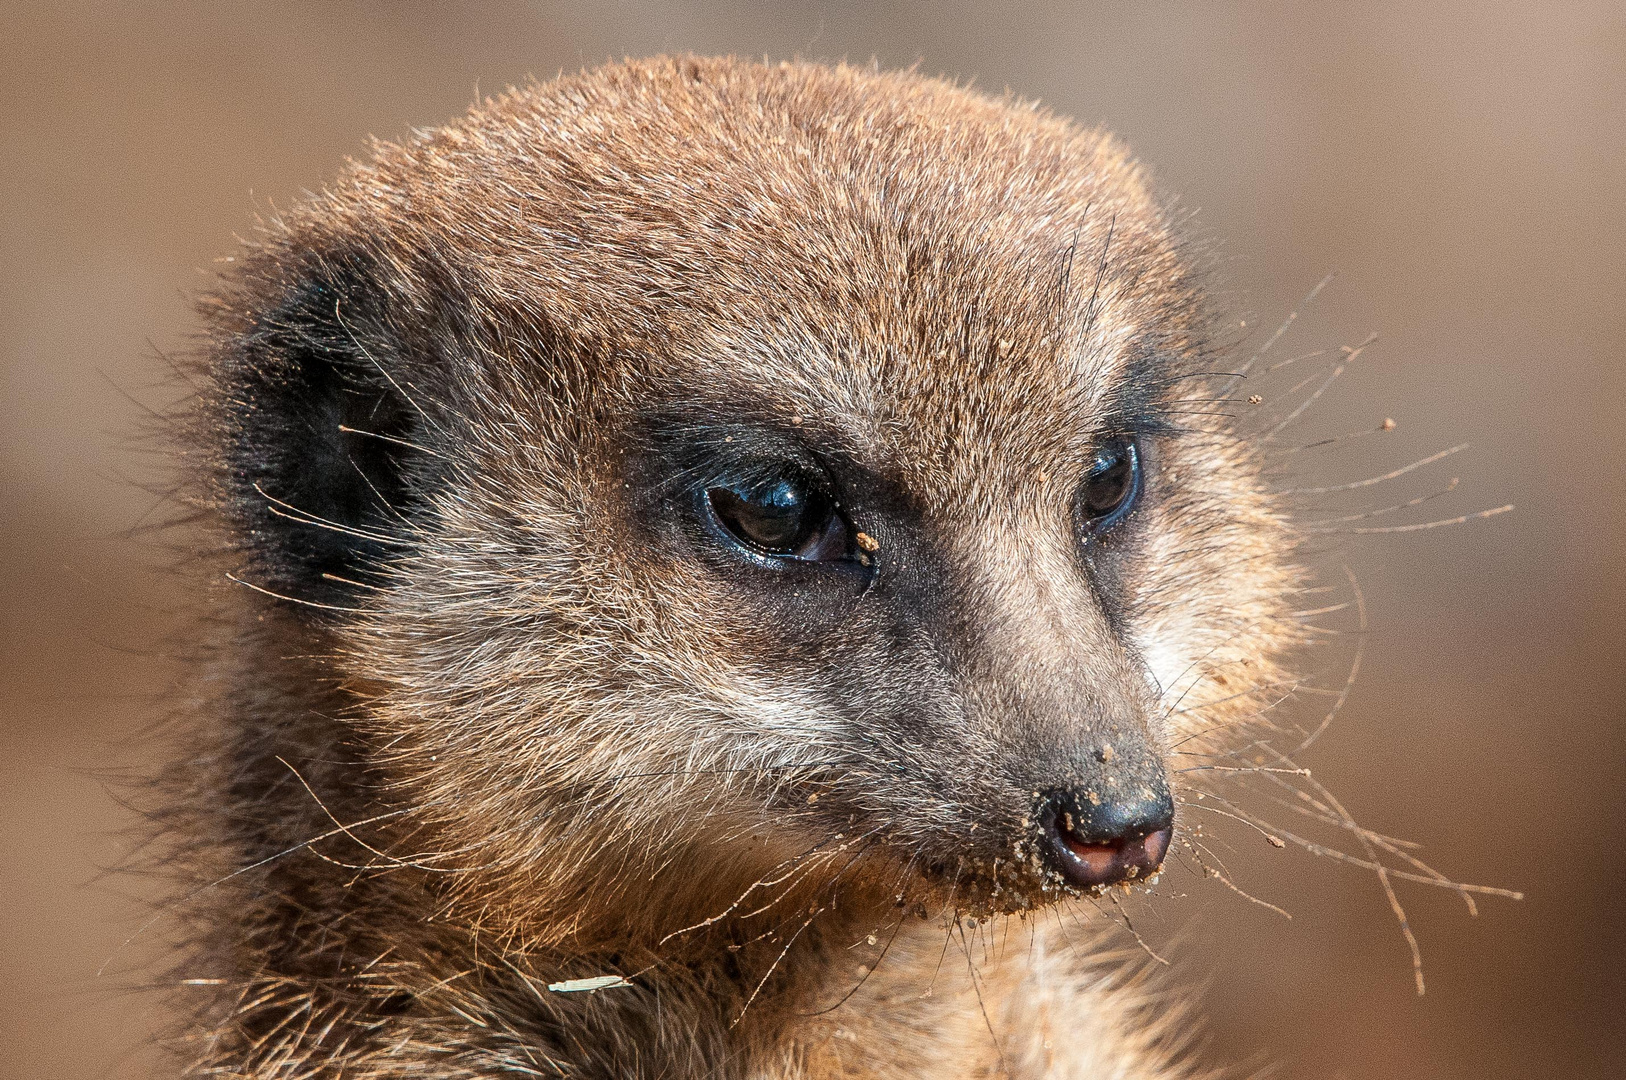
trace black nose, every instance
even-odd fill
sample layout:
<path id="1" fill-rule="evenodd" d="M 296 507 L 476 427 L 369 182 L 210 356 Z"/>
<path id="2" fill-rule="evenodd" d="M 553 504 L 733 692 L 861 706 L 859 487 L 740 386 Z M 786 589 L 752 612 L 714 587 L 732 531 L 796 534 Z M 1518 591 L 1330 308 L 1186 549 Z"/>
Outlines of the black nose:
<path id="1" fill-rule="evenodd" d="M 1040 829 L 1040 844 L 1050 864 L 1072 885 L 1082 889 L 1096 889 L 1121 882 L 1146 879 L 1159 869 L 1171 843 L 1174 808 L 1172 798 L 1166 789 L 1141 788 L 1133 797 L 1111 797 L 1089 789 L 1054 793 L 1041 801 L 1037 819 Z"/>

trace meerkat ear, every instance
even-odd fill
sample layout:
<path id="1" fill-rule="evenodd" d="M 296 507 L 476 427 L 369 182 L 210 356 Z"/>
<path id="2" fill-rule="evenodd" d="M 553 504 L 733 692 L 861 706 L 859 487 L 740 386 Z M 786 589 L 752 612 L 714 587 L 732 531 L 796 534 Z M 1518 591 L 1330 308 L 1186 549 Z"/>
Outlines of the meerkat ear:
<path id="1" fill-rule="evenodd" d="M 221 456 L 217 491 L 259 587 L 310 605 L 348 606 L 409 543 L 418 476 L 425 454 L 418 449 L 422 417 L 399 379 L 404 350 L 393 320 L 389 292 L 366 257 L 307 257 L 295 273 L 285 266 L 246 290 L 255 299 L 232 305 L 231 325 L 219 339 L 215 355 L 216 401 L 211 419 Z"/>

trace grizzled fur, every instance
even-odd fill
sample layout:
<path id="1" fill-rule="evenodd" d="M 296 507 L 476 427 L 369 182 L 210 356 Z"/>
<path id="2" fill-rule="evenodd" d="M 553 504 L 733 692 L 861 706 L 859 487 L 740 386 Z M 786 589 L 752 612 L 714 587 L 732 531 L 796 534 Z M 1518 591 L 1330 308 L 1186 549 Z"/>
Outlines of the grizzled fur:
<path id="1" fill-rule="evenodd" d="M 1282 516 L 1262 488 L 1255 450 L 1214 415 L 1212 320 L 1169 222 L 1120 145 L 1033 107 L 904 73 L 683 58 L 611 66 L 489 99 L 456 123 L 375 148 L 328 189 L 266 223 L 204 307 L 212 336 L 187 453 L 220 542 L 218 610 L 191 754 L 175 770 L 192 811 L 177 826 L 197 872 L 187 990 L 199 998 L 184 1049 L 195 1075 L 241 1077 L 917 1077 L 1182 1075 L 1180 1009 L 1154 996 L 1035 853 L 1034 798 L 1050 789 L 1152 783 L 1235 735 L 1297 633 L 1283 605 L 1298 581 Z M 876 546 L 869 565 L 759 567 L 728 552 L 694 522 L 694 485 L 764 461 L 792 461 L 827 476 L 846 516 Z M 1136 435 L 1147 459 L 1145 496 L 1119 530 L 1081 545 L 1074 502 L 1094 445 L 1112 435 Z M 575 993 L 548 984 L 621 975 L 629 985 Z"/>

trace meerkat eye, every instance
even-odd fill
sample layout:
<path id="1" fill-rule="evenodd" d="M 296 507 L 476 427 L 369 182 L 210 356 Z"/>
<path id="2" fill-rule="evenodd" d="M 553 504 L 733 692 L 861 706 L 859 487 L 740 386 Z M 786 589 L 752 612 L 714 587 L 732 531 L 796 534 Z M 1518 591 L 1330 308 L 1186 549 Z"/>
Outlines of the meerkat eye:
<path id="1" fill-rule="evenodd" d="M 750 553 L 809 562 L 826 562 L 849 558 L 851 543 L 848 526 L 829 495 L 817 487 L 791 478 L 781 477 L 760 484 L 710 487 L 705 491 L 705 509 L 727 538 Z"/>
<path id="2" fill-rule="evenodd" d="M 1133 507 L 1141 487 L 1141 462 L 1137 444 L 1132 438 L 1116 437 L 1104 441 L 1096 450 L 1093 462 L 1082 483 L 1078 498 L 1078 512 L 1082 529 L 1089 535 L 1098 535 L 1110 529 L 1125 517 Z"/>

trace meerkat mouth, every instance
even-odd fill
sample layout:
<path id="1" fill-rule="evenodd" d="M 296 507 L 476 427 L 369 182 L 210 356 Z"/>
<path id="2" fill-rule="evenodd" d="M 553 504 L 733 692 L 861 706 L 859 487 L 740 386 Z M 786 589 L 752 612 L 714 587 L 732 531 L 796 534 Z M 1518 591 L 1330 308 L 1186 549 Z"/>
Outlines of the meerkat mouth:
<path id="1" fill-rule="evenodd" d="M 1072 887 L 1096 891 L 1110 885 L 1145 882 L 1159 872 L 1172 840 L 1172 802 L 1164 798 L 1152 798 L 1143 802 L 1092 807 L 1085 813 L 1070 794 L 1065 793 L 1049 798 L 1040 818 L 1041 838 L 1049 863 Z"/>
<path id="2" fill-rule="evenodd" d="M 1060 837 L 1063 850 L 1077 861 L 1077 866 L 1064 871 L 1070 882 L 1081 887 L 1103 887 L 1110 884 L 1150 879 L 1160 869 L 1171 840 L 1171 830 L 1163 829 L 1143 837 L 1104 843 L 1084 843 L 1065 831 Z"/>

